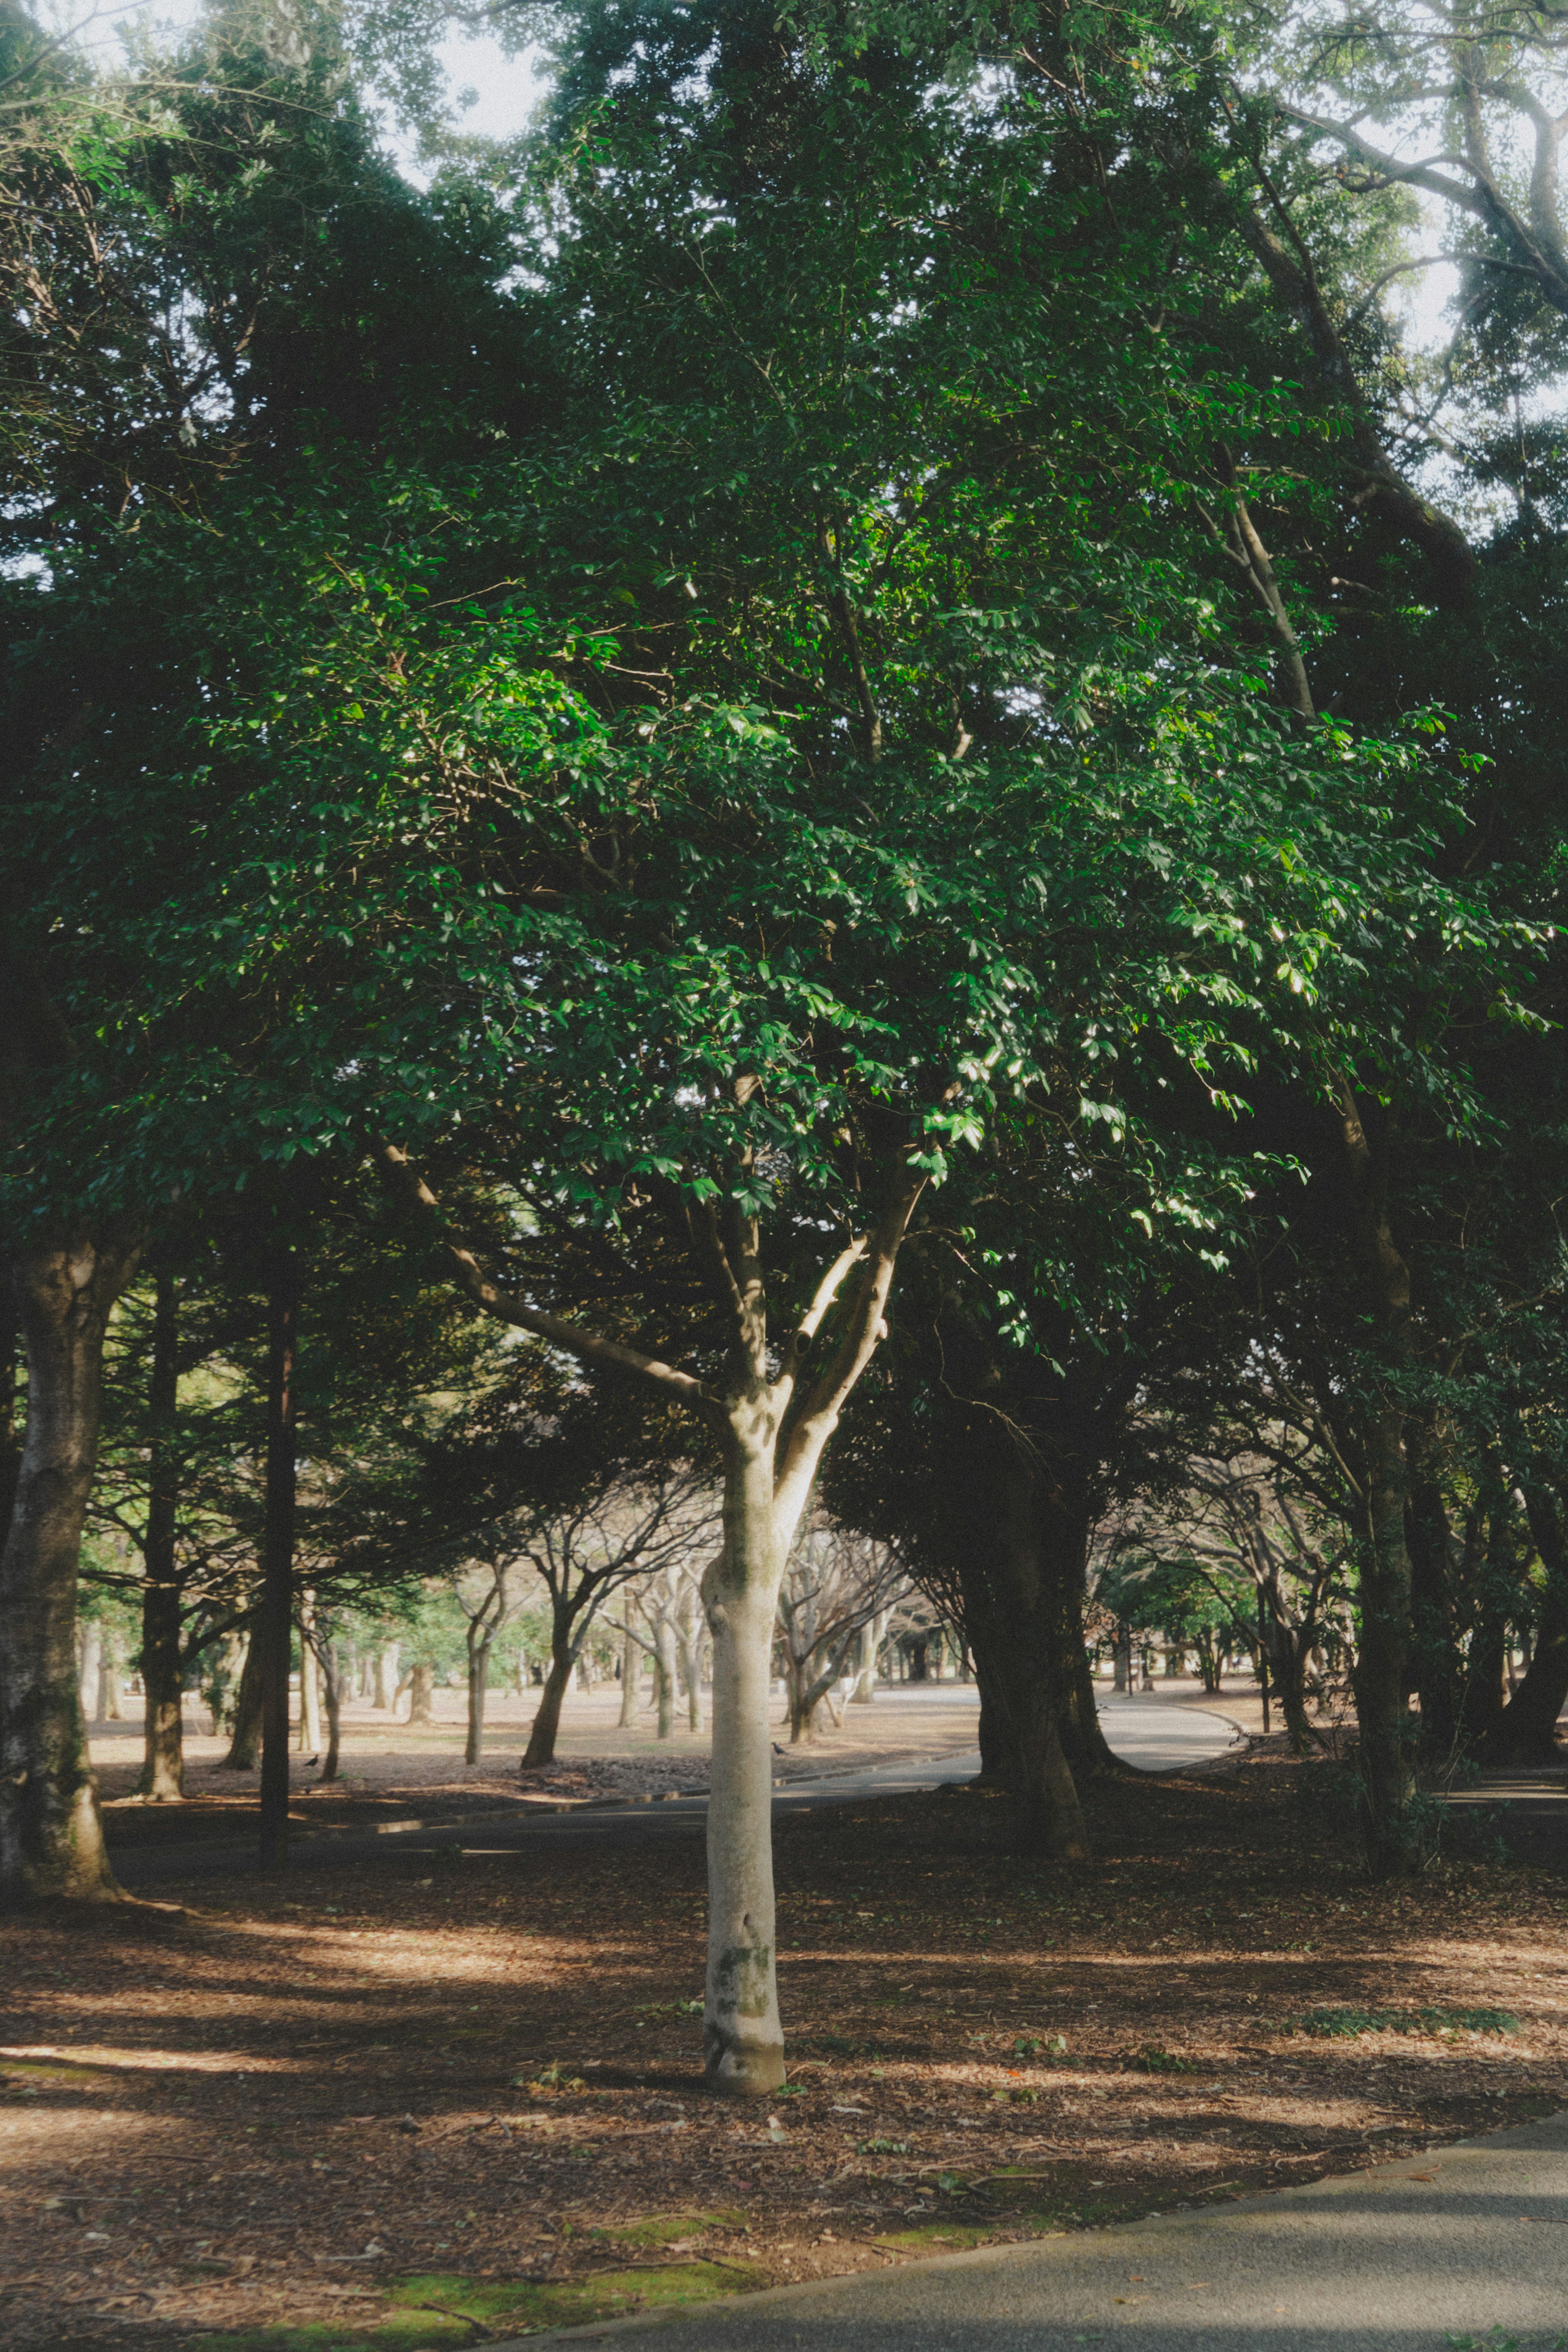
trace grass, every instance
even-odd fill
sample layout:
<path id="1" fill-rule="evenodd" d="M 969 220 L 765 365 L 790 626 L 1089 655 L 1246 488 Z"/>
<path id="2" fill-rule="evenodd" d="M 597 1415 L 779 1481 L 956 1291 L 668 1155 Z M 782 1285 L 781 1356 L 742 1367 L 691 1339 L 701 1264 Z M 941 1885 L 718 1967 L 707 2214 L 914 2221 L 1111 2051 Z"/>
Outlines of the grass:
<path id="1" fill-rule="evenodd" d="M 1411 2010 L 1319 2007 L 1289 2022 L 1286 2031 L 1298 2031 L 1321 2038 L 1351 2038 L 1376 2032 L 1389 2032 L 1400 2034 L 1467 2032 L 1507 2036 L 1517 2035 L 1521 2030 L 1520 2021 L 1509 2011 L 1495 2008 L 1446 2008 L 1426 2007 Z"/>

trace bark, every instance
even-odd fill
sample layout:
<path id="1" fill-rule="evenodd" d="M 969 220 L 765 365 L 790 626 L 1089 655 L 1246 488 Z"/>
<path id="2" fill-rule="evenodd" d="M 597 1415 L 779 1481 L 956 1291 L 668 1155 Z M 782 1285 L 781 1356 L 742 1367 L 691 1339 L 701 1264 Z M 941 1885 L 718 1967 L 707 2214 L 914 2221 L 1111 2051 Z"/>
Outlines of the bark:
<path id="1" fill-rule="evenodd" d="M 315 1617 L 313 1591 L 301 1593 L 298 1618 L 300 1696 L 298 1746 L 300 1754 L 315 1759 L 321 1754 L 321 1713 L 319 1671 L 312 1639 Z"/>
<path id="2" fill-rule="evenodd" d="M 467 1664 L 467 1726 L 465 1756 L 466 1764 L 475 1765 L 482 1759 L 484 1746 L 485 1717 L 490 1644 L 487 1640 L 475 1641 L 469 1643 Z"/>
<path id="3" fill-rule="evenodd" d="M 182 1594 L 176 1551 L 179 1479 L 174 1425 L 177 1408 L 178 1285 L 169 1269 L 161 1266 L 156 1273 L 149 1398 L 150 1454 L 149 1500 L 143 1548 L 142 1639 L 141 1666 L 144 1696 L 144 1759 L 138 1789 L 151 1802 L 176 1802 L 183 1799 Z"/>
<path id="4" fill-rule="evenodd" d="M 724 1548 L 704 1579 L 704 1600 L 714 1646 L 711 1774 L 707 1842 L 710 1916 L 704 2042 L 706 2072 L 710 2087 L 724 2094 L 753 2095 L 776 2089 L 784 2079 L 783 2043 L 777 1996 L 775 1906 L 771 1844 L 772 1762 L 768 1708 L 777 1599 L 789 1549 L 776 1522 L 771 1444 L 747 1445 L 739 1432 L 732 1460 L 727 1465 Z"/>
<path id="5" fill-rule="evenodd" d="M 1389 1404 L 1369 1415 L 1364 1432 L 1366 1501 L 1359 1588 L 1361 1632 L 1353 1679 L 1358 1727 L 1358 1750 L 1367 1864 L 1377 1879 L 1406 1874 L 1415 1866 L 1407 1820 L 1414 1793 L 1411 1725 L 1406 1696 L 1409 1686 L 1410 1573 L 1405 1543 L 1401 1417 L 1396 1406 Z"/>
<path id="6" fill-rule="evenodd" d="M 141 1238 L 126 1235 L 98 1243 L 80 1234 L 65 1244 L 37 1248 L 17 1258 L 12 1272 L 29 1367 L 26 1424 L 12 1511 L 0 1563 L 0 1906 L 55 1896 L 115 1900 L 119 1894 L 107 1858 L 77 1678 L 76 1615 L 80 1540 L 98 1455 L 102 1343 L 111 1307 L 136 1267 Z"/>
<path id="7" fill-rule="evenodd" d="M 262 1868 L 281 1868 L 287 1864 L 289 1783 L 289 1677 L 294 1593 L 294 1539 L 297 1488 L 296 1383 L 299 1281 L 294 1252 L 283 1248 L 275 1253 L 269 1276 L 266 1507 L 263 1549 L 263 1594 L 256 1643 L 260 1653 L 263 1748 L 260 1795 L 260 1838 Z"/>
<path id="8" fill-rule="evenodd" d="M 1405 1529 L 1407 1492 L 1405 1411 L 1393 1389 L 1391 1375 L 1410 1359 L 1410 1277 L 1388 1222 L 1385 1159 L 1374 1154 L 1348 1088 L 1342 1098 L 1343 1129 L 1351 1189 L 1351 1235 L 1363 1300 L 1369 1309 L 1390 1367 L 1360 1422 L 1364 1485 L 1358 1589 L 1362 1632 L 1353 1677 L 1358 1727 L 1357 1754 L 1366 1859 L 1371 1874 L 1379 1879 L 1408 1874 L 1419 1865 L 1410 1815 L 1415 1791 L 1413 1725 L 1409 1706 L 1413 1580 Z"/>
<path id="9" fill-rule="evenodd" d="M 334 1781 L 338 1777 L 340 1753 L 341 1707 L 345 1684 L 344 1665 L 336 1643 L 329 1638 L 321 1643 L 318 1657 L 322 1694 L 327 1715 L 328 1742 L 319 1774 L 321 1782 Z"/>
<path id="10" fill-rule="evenodd" d="M 543 1686 L 520 1769 L 526 1770 L 545 1767 L 553 1761 L 563 1700 L 577 1656 L 569 1639 L 557 1639 L 553 1641 L 551 1667 Z"/>
<path id="11" fill-rule="evenodd" d="M 629 1626 L 631 1601 L 627 1601 L 628 1625 L 623 1633 L 622 1667 L 622 1683 L 621 1702 L 618 1721 L 619 1727 L 625 1728 L 632 1723 L 636 1710 L 636 1688 L 640 1667 L 640 1651 Z"/>
<path id="12" fill-rule="evenodd" d="M 1305 1677 L 1306 1654 L 1312 1636 L 1299 1637 L 1289 1628 L 1270 1620 L 1266 1629 L 1265 1647 L 1271 1694 L 1280 1703 L 1293 1754 L 1302 1756 L 1316 1743 L 1307 1707 Z"/>
<path id="13" fill-rule="evenodd" d="M 0 1543 L 10 1523 L 22 1457 L 22 1436 L 17 1423 L 18 1370 L 22 1344 L 18 1298 L 15 1284 L 0 1279 Z"/>
<path id="14" fill-rule="evenodd" d="M 409 1725 L 429 1725 L 433 1720 L 433 1700 L 434 1682 L 434 1667 L 429 1661 L 417 1661 L 412 1670 Z"/>
<path id="15" fill-rule="evenodd" d="M 248 1771 L 255 1769 L 258 1759 L 262 1728 L 263 1680 L 261 1643 L 255 1634 L 248 1643 L 235 1696 L 230 1746 L 221 1769 Z"/>
<path id="16" fill-rule="evenodd" d="M 702 1625 L 699 1608 L 695 1613 L 684 1601 L 678 1633 L 681 1667 L 686 1688 L 688 1729 L 699 1735 L 704 1727 L 702 1695 Z"/>
<path id="17" fill-rule="evenodd" d="M 662 1610 L 654 1624 L 654 1655 L 657 1703 L 657 1738 L 666 1741 L 673 1736 L 677 1673 L 675 1632 L 667 1609 Z"/>
<path id="18" fill-rule="evenodd" d="M 102 1666 L 103 1646 L 101 1626 L 95 1621 L 89 1621 L 83 1631 L 78 1682 L 84 1717 L 90 1724 L 100 1720 L 102 1698 Z"/>
<path id="19" fill-rule="evenodd" d="M 100 1689 L 102 1717 L 105 1720 L 118 1722 L 124 1719 L 122 1671 L 124 1661 L 124 1645 L 120 1635 L 112 1630 L 106 1634 L 104 1643 L 104 1662 Z"/>
<path id="20" fill-rule="evenodd" d="M 388 1711 L 393 1708 L 399 1679 L 399 1662 L 401 1644 L 394 1642 L 381 1645 L 375 1655 L 373 1705 L 378 1711 Z"/>
<path id="21" fill-rule="evenodd" d="M 1018 1805 L 1020 1843 L 1029 1850 L 1055 1858 L 1082 1858 L 1088 1852 L 1087 1832 L 1062 1738 L 1063 1703 L 1071 1665 L 1063 1652 L 1063 1633 L 1089 1533 L 1087 1508 L 1063 1508 L 1061 1497 L 1046 1494 L 1042 1477 L 1007 1433 L 998 1433 L 986 1445 L 988 1475 L 983 1488 L 971 1487 L 972 1534 L 957 1563 L 966 1633 L 980 1685 L 986 1726 L 983 1768 L 1011 1791 Z"/>
<path id="22" fill-rule="evenodd" d="M 1561 1514 L 1550 1497 L 1538 1487 L 1524 1490 L 1530 1528 L 1545 1575 L 1537 1630 L 1529 1663 L 1488 1744 L 1488 1763 L 1522 1767 L 1552 1766 L 1561 1761 L 1556 1727 L 1568 1696 L 1568 1545 L 1564 1541 Z"/>
<path id="23" fill-rule="evenodd" d="M 1407 1442 L 1411 1487 L 1405 1535 L 1411 1565 L 1412 1654 L 1424 1744 L 1431 1755 L 1445 1759 L 1454 1751 L 1458 1736 L 1464 1667 L 1454 1629 L 1450 1571 L 1450 1529 L 1442 1489 L 1436 1474 L 1437 1453 L 1437 1431 L 1430 1416 L 1425 1416 Z"/>
<path id="24" fill-rule="evenodd" d="M 851 1703 L 866 1704 L 874 1703 L 878 1660 L 892 1612 L 880 1612 L 862 1632 L 860 1670 Z"/>

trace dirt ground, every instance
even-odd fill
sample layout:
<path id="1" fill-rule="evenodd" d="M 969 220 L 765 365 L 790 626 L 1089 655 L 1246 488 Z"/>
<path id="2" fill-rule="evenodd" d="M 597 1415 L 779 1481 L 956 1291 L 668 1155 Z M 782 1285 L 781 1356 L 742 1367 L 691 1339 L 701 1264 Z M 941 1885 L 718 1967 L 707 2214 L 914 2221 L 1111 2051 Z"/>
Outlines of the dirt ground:
<path id="1" fill-rule="evenodd" d="M 708 1734 L 689 1731 L 683 1714 L 670 1740 L 658 1741 L 648 1708 L 625 1730 L 618 1727 L 619 1690 L 611 1686 L 568 1696 L 555 1766 L 523 1776 L 517 1769 L 538 1693 L 493 1692 L 487 1710 L 486 1757 L 474 1767 L 464 1763 L 465 1700 L 457 1689 L 435 1693 L 434 1724 L 415 1728 L 357 1701 L 345 1709 L 340 1774 L 332 1784 L 320 1782 L 318 1761 L 295 1752 L 290 1817 L 302 1828 L 334 1828 L 386 1819 L 458 1820 L 538 1805 L 707 1790 Z M 187 1702 L 185 1803 L 147 1808 L 134 1793 L 142 1759 L 140 1722 L 96 1726 L 89 1741 L 112 1847 L 240 1838 L 253 1832 L 259 1775 L 224 1769 L 226 1739 L 210 1736 L 206 1712 Z M 847 1706 L 837 1727 L 823 1710 L 818 1738 L 790 1745 L 783 1700 L 775 1701 L 776 1775 L 781 1781 L 972 1751 L 977 1745 L 978 1701 L 972 1684 L 883 1685 L 873 1704 Z M 1160 1681 L 1141 1706 L 1200 1707 L 1255 1735 L 1262 1723 L 1256 1687 L 1239 1676 L 1234 1688 L 1210 1698 L 1195 1680 Z"/>
<path id="2" fill-rule="evenodd" d="M 534 1805 L 707 1790 L 710 1739 L 688 1728 L 683 1713 L 672 1738 L 659 1742 L 653 1717 L 646 1709 L 624 1730 L 618 1726 L 620 1691 L 613 1685 L 567 1698 L 555 1767 L 522 1776 L 517 1769 L 539 1694 L 493 1693 L 486 1709 L 486 1756 L 475 1766 L 465 1764 L 465 1701 L 458 1689 L 435 1692 L 434 1723 L 415 1728 L 359 1702 L 345 1708 L 339 1779 L 323 1785 L 316 1760 L 296 1751 L 292 1770 L 292 1818 L 302 1826 L 333 1827 L 386 1818 L 458 1819 Z M 259 1775 L 224 1769 L 227 1740 L 210 1736 L 206 1713 L 188 1702 L 185 1730 L 186 1803 L 146 1808 L 134 1794 L 143 1752 L 140 1723 L 97 1726 L 90 1743 L 112 1846 L 246 1835 L 253 1826 Z M 836 1729 L 824 1712 L 821 1737 L 791 1747 L 783 1701 L 775 1702 L 776 1773 L 782 1780 L 970 1750 L 977 1741 L 977 1696 L 972 1685 L 884 1685 L 872 1704 L 849 1706 Z"/>
<path id="3" fill-rule="evenodd" d="M 1568 2105 L 1563 1989 L 1568 1872 L 1485 1858 L 1443 1864 L 1409 1887 L 1369 1890 L 1344 1854 L 1324 1771 L 1263 1752 L 1228 1771 L 1091 1790 L 1096 1861 L 1063 1869 L 1014 1854 L 1005 1800 L 974 1787 L 804 1813 L 779 1825 L 780 1979 L 791 2075 L 786 2093 L 756 2108 L 707 2101 L 697 2071 L 705 1896 L 701 1839 L 620 1852 L 568 1845 L 441 1862 L 394 1853 L 331 1875 L 166 1885 L 183 1913 L 140 1906 L 0 1926 L 0 2332 L 14 2349 L 191 2346 L 204 2352 L 412 2352 L 617 2312 L 1199 2203 L 1414 2152 L 1432 2160 L 1452 2137 Z"/>

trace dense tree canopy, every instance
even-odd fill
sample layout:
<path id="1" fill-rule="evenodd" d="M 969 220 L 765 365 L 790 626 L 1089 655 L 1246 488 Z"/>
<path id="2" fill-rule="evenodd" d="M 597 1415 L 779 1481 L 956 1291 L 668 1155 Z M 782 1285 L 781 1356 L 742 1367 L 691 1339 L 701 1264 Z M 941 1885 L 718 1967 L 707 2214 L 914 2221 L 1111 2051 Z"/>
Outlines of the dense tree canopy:
<path id="1" fill-rule="evenodd" d="M 26 1357 L 31 1456 L 70 1474 L 18 1486 L 0 1585 L 0 1730 L 31 1794 L 0 1797 L 0 1873 L 17 1890 L 103 1886 L 68 1641 L 94 1469 L 101 1331 L 167 1315 L 186 1265 L 246 1317 L 224 1356 L 268 1402 L 230 1519 L 267 1559 L 273 1694 L 284 1674 L 298 1433 L 333 1391 L 367 1507 L 325 1547 L 348 1570 L 493 1527 L 574 1507 L 612 1476 L 717 1486 L 724 1532 L 702 1590 L 716 1664 L 708 2069 L 717 2089 L 778 2082 L 763 1700 L 779 1586 L 818 1478 L 841 1524 L 882 1537 L 961 1621 L 982 1677 L 986 1755 L 1047 1853 L 1082 1850 L 1074 1774 L 1104 1766 L 1083 1659 L 1086 1577 L 1106 1513 L 1142 1527 L 1172 1610 L 1187 1609 L 1200 1497 L 1268 1473 L 1278 1525 L 1323 1528 L 1359 1717 L 1363 1836 L 1375 1871 L 1416 1863 L 1416 1771 L 1467 1740 L 1542 1749 L 1568 1689 L 1568 1484 L 1560 1444 L 1558 508 L 1544 421 L 1558 394 L 1549 56 L 1517 26 L 1449 43 L 1462 165 L 1397 167 L 1347 120 L 1416 108 L 1396 47 L 1300 19 L 1282 46 L 1247 19 L 760 9 L 583 6 L 551 18 L 549 100 L 530 136 L 503 152 L 455 142 L 423 192 L 377 146 L 375 88 L 419 100 L 432 21 L 213 11 L 182 52 L 104 84 L 8 18 L 23 103 L 6 130 L 7 565 L 5 1227 Z M 1392 308 L 1425 236 L 1412 189 L 1466 217 L 1455 343 L 1435 377 Z M 173 1559 L 174 1455 L 196 1464 L 174 1388 L 112 1398 L 105 1478 L 153 1416 L 141 1540 Z M 1294 1712 L 1326 1601 L 1283 1538 L 1251 1565 Z M 512 1420 L 464 1308 L 536 1347 Z M 1526 197 L 1509 192 L 1494 115 L 1511 108 L 1543 141 Z M 405 1427 L 438 1374 L 455 1400 L 445 1439 L 412 1467 Z M 562 1568 L 553 1643 L 558 1702 L 587 1599 Z M 1501 1704 L 1510 1628 L 1532 1634 L 1531 1680 Z M 184 1541 L 225 1509 L 193 1475 Z"/>

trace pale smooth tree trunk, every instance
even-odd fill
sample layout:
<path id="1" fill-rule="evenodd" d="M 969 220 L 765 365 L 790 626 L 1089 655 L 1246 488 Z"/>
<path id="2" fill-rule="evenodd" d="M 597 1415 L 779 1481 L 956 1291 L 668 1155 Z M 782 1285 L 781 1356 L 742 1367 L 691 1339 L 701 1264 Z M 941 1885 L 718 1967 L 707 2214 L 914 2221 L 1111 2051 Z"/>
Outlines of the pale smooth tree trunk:
<path id="1" fill-rule="evenodd" d="M 700 1593 L 683 1594 L 678 1627 L 681 1664 L 686 1687 L 688 1729 L 700 1735 L 704 1727 L 702 1685 L 704 1625 L 701 1614 Z"/>
<path id="2" fill-rule="evenodd" d="M 84 1716 L 90 1724 L 101 1720 L 103 1643 L 101 1626 L 95 1621 L 89 1621 L 83 1629 L 78 1682 Z"/>
<path id="3" fill-rule="evenodd" d="M 100 1245 L 82 1234 L 65 1244 L 29 1251 L 12 1268 L 28 1366 L 27 1415 L 12 1512 L 0 1561 L 0 1907 L 56 1896 L 112 1901 L 120 1896 L 104 1846 L 96 1785 L 89 1756 L 77 1672 L 76 1611 L 81 1535 L 96 1466 L 103 1340 L 110 1310 L 138 1263 L 140 1237 L 125 1236 Z"/>
<path id="4" fill-rule="evenodd" d="M 878 1613 L 861 1632 L 860 1668 L 851 1703 L 868 1704 L 875 1700 L 878 1661 L 882 1644 L 891 1620 L 891 1611 Z"/>
<path id="5" fill-rule="evenodd" d="M 434 1682 L 434 1667 L 429 1661 L 416 1661 L 412 1668 L 410 1713 L 408 1720 L 410 1726 L 428 1726 L 433 1720 L 433 1700 Z"/>
<path id="6" fill-rule="evenodd" d="M 394 1706 L 399 1680 L 400 1643 L 392 1642 L 382 1644 L 377 1651 L 374 1663 L 373 1706 L 379 1711 L 389 1711 Z"/>
<path id="7" fill-rule="evenodd" d="M 657 1709 L 656 1737 L 663 1742 L 673 1736 L 677 1673 L 676 1641 L 674 1627 L 667 1606 L 660 1610 L 654 1624 L 654 1656 Z"/>
<path id="8" fill-rule="evenodd" d="M 704 2045 L 709 2087 L 725 2094 L 757 2095 L 775 2089 L 784 2081 L 783 2038 L 777 1997 L 775 1900 L 771 1841 L 772 1765 L 769 1705 L 773 1638 L 779 1592 L 793 1530 L 777 1525 L 771 1444 L 746 1452 L 727 1465 L 724 1547 L 704 1578 L 704 1598 L 713 1645 L 712 1747 L 707 1846 L 710 1915 Z"/>
<path id="9" fill-rule="evenodd" d="M 100 1687 L 100 1708 L 102 1720 L 119 1722 L 124 1719 L 123 1705 L 125 1695 L 123 1682 L 125 1647 L 122 1637 L 111 1629 L 104 1637 L 104 1660 Z"/>

